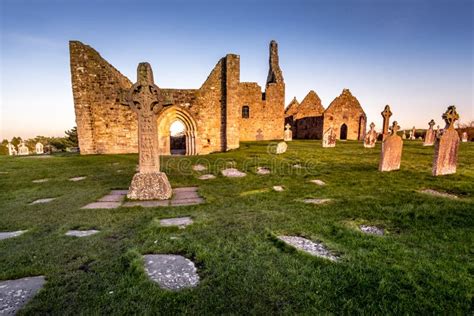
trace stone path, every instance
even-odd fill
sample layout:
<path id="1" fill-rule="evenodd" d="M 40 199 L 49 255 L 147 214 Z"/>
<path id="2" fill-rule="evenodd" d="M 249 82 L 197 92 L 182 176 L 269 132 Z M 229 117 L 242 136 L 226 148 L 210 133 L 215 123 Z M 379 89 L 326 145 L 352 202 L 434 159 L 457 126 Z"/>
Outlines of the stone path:
<path id="1" fill-rule="evenodd" d="M 320 186 L 324 186 L 326 183 L 324 181 L 317 179 L 313 180 L 310 180 L 310 182 L 316 184 Z"/>
<path id="2" fill-rule="evenodd" d="M 311 199 L 307 199 L 301 200 L 305 203 L 310 204 L 315 204 L 319 205 L 328 203 L 332 201 L 331 199 L 321 199 L 313 198 Z"/>
<path id="3" fill-rule="evenodd" d="M 98 233 L 101 231 L 95 230 L 70 230 L 64 235 L 68 236 L 79 237 L 87 237 Z"/>
<path id="4" fill-rule="evenodd" d="M 417 192 L 419 192 L 425 194 L 431 195 L 433 196 L 449 198 L 456 199 L 459 197 L 455 195 L 443 192 L 441 192 L 431 189 L 424 189 Z"/>
<path id="5" fill-rule="evenodd" d="M 235 168 L 228 168 L 221 171 L 222 175 L 226 177 L 242 177 L 246 176 L 246 173 L 242 172 Z"/>
<path id="6" fill-rule="evenodd" d="M 161 288 L 176 291 L 186 288 L 191 288 L 197 286 L 199 282 L 199 276 L 197 273 L 197 269 L 192 261 L 184 257 L 177 255 L 170 255 L 162 254 L 158 255 L 150 254 L 151 255 L 144 255 L 145 271 L 150 279 L 155 282 L 158 283 Z"/>
<path id="7" fill-rule="evenodd" d="M 265 167 L 258 167 L 257 170 L 257 174 L 264 175 L 270 174 L 271 172 L 271 170 Z"/>
<path id="8" fill-rule="evenodd" d="M 207 170 L 207 167 L 201 164 L 196 164 L 198 165 L 194 165 L 193 168 L 194 171 L 202 171 Z"/>
<path id="9" fill-rule="evenodd" d="M 69 179 L 69 181 L 78 182 L 76 181 L 81 181 L 87 178 L 86 176 L 81 176 L 79 177 L 73 177 Z"/>
<path id="10" fill-rule="evenodd" d="M 360 225 L 359 227 L 360 229 L 363 233 L 375 235 L 382 236 L 384 235 L 384 229 L 379 228 L 375 226 Z"/>
<path id="11" fill-rule="evenodd" d="M 44 199 L 39 199 L 34 201 L 29 204 L 30 205 L 39 204 L 48 203 L 56 199 L 57 198 L 42 198 Z"/>
<path id="12" fill-rule="evenodd" d="M 204 199 L 199 196 L 197 192 L 198 188 L 196 187 L 184 187 L 173 189 L 173 197 L 169 200 L 143 201 L 128 201 L 123 204 L 124 207 L 132 207 L 137 206 L 148 207 L 171 206 L 182 206 L 195 205 L 199 204 L 204 203 Z"/>
<path id="13" fill-rule="evenodd" d="M 164 227 L 177 226 L 181 229 L 183 229 L 187 226 L 192 224 L 193 222 L 193 220 L 189 217 L 180 217 L 178 218 L 161 219 L 160 221 L 160 225 Z"/>
<path id="14" fill-rule="evenodd" d="M 279 192 L 280 192 L 284 191 L 284 187 L 279 185 L 277 186 L 273 186 L 273 190 Z"/>
<path id="15" fill-rule="evenodd" d="M 45 278 L 42 276 L 37 276 L 35 277 L 30 277 L 14 280 L 9 280 L 0 282 L 0 315 L 12 315 L 16 314 L 19 310 L 31 300 L 34 296 L 43 286 L 45 282 Z"/>
<path id="16" fill-rule="evenodd" d="M 278 239 L 295 248 L 303 251 L 308 253 L 312 255 L 331 260 L 332 261 L 337 261 L 338 258 L 334 255 L 330 253 L 322 243 L 316 243 L 310 240 L 301 237 L 295 236 L 278 236 Z"/>
<path id="17" fill-rule="evenodd" d="M 20 231 L 2 232 L 0 232 L 0 240 L 16 237 L 21 235 L 28 231 L 26 230 L 20 230 Z"/>
<path id="18" fill-rule="evenodd" d="M 215 179 L 216 177 L 212 174 L 205 174 L 200 176 L 199 175 L 198 179 L 203 180 Z"/>
<path id="19" fill-rule="evenodd" d="M 43 178 L 45 179 L 41 179 L 33 180 L 32 183 L 43 183 L 49 181 L 49 179 L 47 178 Z"/>
<path id="20" fill-rule="evenodd" d="M 90 203 L 83 207 L 81 208 L 84 209 L 112 209 L 120 207 L 125 197 L 128 192 L 128 190 L 112 190 L 110 193 L 101 198 L 96 202 Z"/>

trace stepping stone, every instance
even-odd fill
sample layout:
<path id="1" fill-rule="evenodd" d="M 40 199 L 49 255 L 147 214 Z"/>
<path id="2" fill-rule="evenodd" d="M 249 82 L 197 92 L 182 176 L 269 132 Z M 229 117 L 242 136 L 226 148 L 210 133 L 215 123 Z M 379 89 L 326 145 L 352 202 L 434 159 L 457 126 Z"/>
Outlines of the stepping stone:
<path id="1" fill-rule="evenodd" d="M 110 190 L 112 191 L 108 194 L 111 195 L 127 195 L 128 191 L 129 190 Z"/>
<path id="2" fill-rule="evenodd" d="M 32 205 L 37 204 L 48 203 L 56 199 L 57 198 L 45 198 L 43 199 L 39 199 L 32 202 L 29 204 Z"/>
<path id="3" fill-rule="evenodd" d="M 99 199 L 98 202 L 120 202 L 124 199 L 124 195 L 112 194 L 108 194 Z"/>
<path id="4" fill-rule="evenodd" d="M 303 167 L 299 164 L 295 164 L 294 166 L 293 164 L 293 168 L 297 169 L 301 169 Z"/>
<path id="5" fill-rule="evenodd" d="M 194 171 L 202 171 L 207 170 L 207 167 L 201 164 L 196 164 L 198 165 L 194 165 L 193 168 Z"/>
<path id="6" fill-rule="evenodd" d="M 273 190 L 277 192 L 281 192 L 284 191 L 284 190 L 283 186 L 273 186 Z"/>
<path id="7" fill-rule="evenodd" d="M 320 186 L 324 186 L 326 183 L 321 180 L 317 179 L 315 180 L 310 180 L 310 182 L 316 184 Z"/>
<path id="8" fill-rule="evenodd" d="M 94 203 L 90 203 L 83 207 L 81 208 L 84 209 L 112 209 L 120 207 L 121 203 L 122 202 L 92 202 Z"/>
<path id="9" fill-rule="evenodd" d="M 270 169 L 269 169 L 265 167 L 258 167 L 257 170 L 257 174 L 264 175 L 269 174 L 271 173 Z"/>
<path id="10" fill-rule="evenodd" d="M 180 218 L 176 218 L 162 219 L 160 221 L 160 225 L 164 227 L 177 226 L 181 229 L 183 229 L 187 226 L 193 223 L 193 220 L 189 217 L 178 217 Z"/>
<path id="11" fill-rule="evenodd" d="M 49 179 L 47 178 L 43 179 L 39 179 L 31 181 L 34 183 L 43 183 L 49 181 Z"/>
<path id="12" fill-rule="evenodd" d="M 199 175 L 198 179 L 203 180 L 215 179 L 216 177 L 212 174 L 205 174 L 200 176 Z"/>
<path id="13" fill-rule="evenodd" d="M 359 227 L 362 232 L 368 234 L 383 236 L 384 234 L 384 229 L 379 228 L 374 226 L 360 225 Z"/>
<path id="14" fill-rule="evenodd" d="M 243 192 L 239 195 L 241 196 L 244 196 L 256 194 L 269 192 L 269 189 L 267 188 L 263 188 L 265 189 L 259 189 L 248 191 Z"/>
<path id="15" fill-rule="evenodd" d="M 25 305 L 30 301 L 43 286 L 45 282 L 44 276 L 36 276 L 13 280 L 9 280 L 0 282 L 0 315 L 14 315 Z"/>
<path id="16" fill-rule="evenodd" d="M 182 206 L 195 205 L 204 203 L 204 201 L 202 198 L 198 197 L 197 198 L 189 199 L 181 199 L 171 200 L 171 206 Z"/>
<path id="17" fill-rule="evenodd" d="M 85 237 L 93 235 L 100 232 L 97 230 L 70 230 L 64 235 L 68 236 L 79 237 Z"/>
<path id="18" fill-rule="evenodd" d="M 165 206 L 169 206 L 170 202 L 169 200 L 155 200 L 153 201 L 129 201 L 124 203 L 123 206 L 124 207 L 133 207 L 137 206 L 146 207 L 154 207 Z"/>
<path id="19" fill-rule="evenodd" d="M 443 192 L 441 192 L 431 189 L 424 189 L 417 192 L 419 192 L 425 194 L 431 195 L 433 196 L 449 198 L 456 199 L 459 197 L 455 195 Z"/>
<path id="20" fill-rule="evenodd" d="M 191 205 L 200 204 L 204 202 L 204 200 L 200 197 L 199 196 L 197 192 L 198 187 L 182 187 L 184 188 L 179 188 L 173 189 L 173 194 L 171 202 L 172 207 L 173 206 L 180 206 Z"/>
<path id="21" fill-rule="evenodd" d="M 28 231 L 26 230 L 19 230 L 21 231 L 4 232 L 0 232 L 0 240 L 16 237 L 21 235 Z"/>
<path id="22" fill-rule="evenodd" d="M 78 182 L 76 181 L 81 181 L 87 178 L 86 176 L 82 176 L 80 177 L 74 177 L 69 179 L 69 181 Z"/>
<path id="23" fill-rule="evenodd" d="M 328 203 L 332 201 L 331 199 L 318 199 L 314 198 L 312 199 L 304 199 L 303 202 L 309 204 L 318 204 L 316 205 L 324 204 Z"/>
<path id="24" fill-rule="evenodd" d="M 197 273 L 197 269 L 192 261 L 182 256 L 176 255 L 152 255 L 144 255 L 145 271 L 150 279 L 155 282 L 158 283 L 161 288 L 169 290 L 176 291 L 197 286 L 199 282 L 199 276 Z"/>
<path id="25" fill-rule="evenodd" d="M 246 173 L 242 172 L 235 168 L 228 168 L 221 171 L 222 175 L 226 177 L 242 177 L 246 176 Z"/>
<path id="26" fill-rule="evenodd" d="M 278 236 L 277 238 L 282 241 L 291 246 L 297 249 L 318 257 L 324 258 L 333 261 L 337 261 L 337 257 L 330 253 L 322 243 L 316 243 L 310 240 L 301 237 L 295 236 Z"/>

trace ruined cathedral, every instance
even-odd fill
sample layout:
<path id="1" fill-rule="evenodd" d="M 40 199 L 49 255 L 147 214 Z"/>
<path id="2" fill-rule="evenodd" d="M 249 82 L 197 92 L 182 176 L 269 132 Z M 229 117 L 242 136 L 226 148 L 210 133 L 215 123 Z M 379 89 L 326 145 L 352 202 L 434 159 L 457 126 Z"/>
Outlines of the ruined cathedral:
<path id="1" fill-rule="evenodd" d="M 179 120 L 185 127 L 185 151 L 186 155 L 205 154 L 238 148 L 240 141 L 283 139 L 284 129 L 284 113 L 285 85 L 279 62 L 277 43 L 273 40 L 270 44 L 269 61 L 269 71 L 264 92 L 256 82 L 240 82 L 240 60 L 238 55 L 228 54 L 220 59 L 202 86 L 197 89 L 174 89 L 160 88 L 166 105 L 158 114 L 157 121 L 160 153 L 166 155 L 171 153 L 170 125 Z M 93 48 L 78 41 L 70 41 L 70 57 L 73 93 L 79 144 L 81 154 L 124 153 L 133 153 L 138 152 L 137 116 L 123 101 L 124 94 L 132 87 L 132 82 L 106 61 Z M 157 72 L 156 79 L 164 75 Z"/>
<path id="2" fill-rule="evenodd" d="M 161 155 L 170 155 L 173 151 L 173 146 L 180 144 L 182 152 L 188 155 L 205 154 L 238 148 L 241 141 L 278 140 L 283 138 L 285 124 L 289 123 L 292 128 L 294 138 L 307 139 L 321 139 L 324 132 L 332 126 L 339 139 L 361 140 L 365 136 L 366 116 L 357 99 L 346 89 L 325 109 L 316 93 L 312 90 L 300 104 L 295 98 L 285 110 L 285 85 L 282 72 L 279 65 L 278 46 L 275 41 L 271 41 L 269 47 L 269 70 L 264 92 L 256 82 L 240 82 L 240 57 L 232 53 L 220 59 L 203 84 L 197 89 L 178 89 L 160 88 L 165 105 L 157 117 L 159 149 Z M 70 61 L 73 93 L 79 144 L 81 154 L 105 154 L 136 153 L 138 149 L 137 115 L 123 101 L 125 93 L 132 87 L 132 82 L 104 59 L 93 48 L 78 41 L 70 41 Z M 170 128 L 177 120 L 185 127 L 182 141 L 177 142 L 171 135 Z M 164 75 L 157 72 L 156 79 Z"/>

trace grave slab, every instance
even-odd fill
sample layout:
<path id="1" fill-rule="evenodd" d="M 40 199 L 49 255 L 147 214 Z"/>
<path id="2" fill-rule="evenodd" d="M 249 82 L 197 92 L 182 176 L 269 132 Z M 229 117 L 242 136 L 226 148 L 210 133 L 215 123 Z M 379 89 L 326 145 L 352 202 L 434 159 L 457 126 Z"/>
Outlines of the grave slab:
<path id="1" fill-rule="evenodd" d="M 257 170 L 257 174 L 264 175 L 270 174 L 271 173 L 270 169 L 269 169 L 265 167 L 258 167 Z"/>
<path id="2" fill-rule="evenodd" d="M 215 179 L 216 177 L 212 174 L 206 174 L 204 175 L 200 175 L 202 176 L 198 177 L 198 179 L 203 180 Z"/>
<path id="3" fill-rule="evenodd" d="M 64 235 L 68 236 L 79 237 L 87 237 L 95 234 L 100 232 L 97 230 L 70 230 Z"/>
<path id="4" fill-rule="evenodd" d="M 235 168 L 228 168 L 221 171 L 222 175 L 226 177 L 242 177 L 246 176 L 246 173 L 242 172 Z"/>
<path id="5" fill-rule="evenodd" d="M 86 176 L 82 176 L 80 177 L 73 177 L 69 179 L 69 181 L 78 182 L 76 181 L 81 181 L 87 178 Z"/>
<path id="6" fill-rule="evenodd" d="M 39 199 L 34 201 L 30 203 L 30 205 L 39 204 L 48 203 L 56 199 L 57 198 L 42 198 L 44 199 Z"/>
<path id="7" fill-rule="evenodd" d="M 144 256 L 145 271 L 150 279 L 158 284 L 161 288 L 174 291 L 178 291 L 187 288 L 191 288 L 197 286 L 199 282 L 199 276 L 197 273 L 197 269 L 192 261 L 184 257 L 177 255 L 159 254 L 161 255 L 152 254 Z"/>
<path id="8" fill-rule="evenodd" d="M 377 226 L 360 225 L 359 227 L 360 229 L 363 233 L 375 235 L 382 236 L 384 235 L 384 229 L 376 227 Z"/>
<path id="9" fill-rule="evenodd" d="M 13 280 L 9 280 L 0 282 L 0 315 L 14 315 L 25 305 L 30 301 L 43 286 L 45 282 L 44 276 L 36 276 Z"/>
<path id="10" fill-rule="evenodd" d="M 124 203 L 123 206 L 126 207 L 133 207 L 137 206 L 146 207 L 154 207 L 165 206 L 169 206 L 170 202 L 169 200 L 154 200 L 152 201 L 129 201 Z"/>
<path id="11" fill-rule="evenodd" d="M 171 200 L 171 205 L 174 206 L 180 206 L 195 205 L 204 203 L 204 201 L 202 198 L 198 197 L 197 198 L 187 199 Z"/>
<path id="12" fill-rule="evenodd" d="M 11 238 L 13 238 L 21 235 L 28 231 L 26 230 L 20 230 L 20 231 L 2 232 L 0 232 L 0 240 Z"/>
<path id="13" fill-rule="evenodd" d="M 338 258 L 334 255 L 330 253 L 322 243 L 316 243 L 312 241 L 302 237 L 296 236 L 278 236 L 278 239 L 295 248 L 301 250 L 314 256 L 324 258 L 333 261 L 337 261 Z"/>
<path id="14" fill-rule="evenodd" d="M 277 192 L 281 192 L 284 191 L 284 190 L 283 186 L 277 185 L 279 186 L 273 186 L 273 190 Z"/>
<path id="15" fill-rule="evenodd" d="M 187 226 L 192 224 L 193 222 L 193 220 L 189 217 L 178 217 L 180 218 L 175 218 L 161 219 L 160 221 L 160 225 L 164 227 L 177 226 L 181 229 L 183 229 Z"/>
<path id="16" fill-rule="evenodd" d="M 328 203 L 332 201 L 331 199 L 319 199 L 314 198 L 310 199 L 304 199 L 303 202 L 309 204 L 315 204 L 319 205 Z"/>
<path id="17" fill-rule="evenodd" d="M 43 179 L 41 179 L 33 180 L 32 183 L 43 183 L 49 181 L 49 179 L 47 178 Z"/>
<path id="18" fill-rule="evenodd" d="M 432 195 L 432 196 L 448 198 L 456 199 L 459 197 L 455 195 L 443 192 L 441 192 L 431 189 L 424 189 L 417 192 L 419 192 L 425 194 Z"/>
<path id="19" fill-rule="evenodd" d="M 193 168 L 194 171 L 202 171 L 207 170 L 207 167 L 201 164 L 196 164 L 198 165 L 194 165 Z"/>
<path id="20" fill-rule="evenodd" d="M 110 195 L 127 195 L 128 191 L 129 190 L 111 190 L 109 194 Z"/>
<path id="21" fill-rule="evenodd" d="M 326 183 L 324 181 L 317 179 L 313 180 L 310 180 L 310 182 L 320 186 L 324 186 Z"/>
<path id="22" fill-rule="evenodd" d="M 112 209 L 120 207 L 121 203 L 122 202 L 92 202 L 94 203 L 90 203 L 83 207 L 81 208 L 84 209 Z"/>
<path id="23" fill-rule="evenodd" d="M 98 202 L 119 202 L 123 200 L 124 199 L 124 195 L 112 194 L 108 194 L 99 199 Z"/>

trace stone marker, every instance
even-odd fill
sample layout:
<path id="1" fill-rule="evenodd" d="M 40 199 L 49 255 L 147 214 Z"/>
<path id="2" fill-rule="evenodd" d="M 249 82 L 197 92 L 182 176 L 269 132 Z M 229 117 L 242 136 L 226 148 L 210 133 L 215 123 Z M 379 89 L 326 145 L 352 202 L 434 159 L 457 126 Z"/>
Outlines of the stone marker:
<path id="1" fill-rule="evenodd" d="M 271 170 L 265 167 L 258 167 L 257 170 L 257 174 L 264 175 L 270 174 L 271 172 Z"/>
<path id="2" fill-rule="evenodd" d="M 164 227 L 177 226 L 181 229 L 183 229 L 187 226 L 192 224 L 193 222 L 193 220 L 189 217 L 180 217 L 178 218 L 161 219 L 160 221 L 160 225 Z"/>
<path id="3" fill-rule="evenodd" d="M 419 192 L 425 194 L 432 195 L 432 196 L 449 198 L 456 199 L 459 197 L 455 195 L 443 192 L 441 192 L 431 189 L 424 189 L 417 192 Z"/>
<path id="4" fill-rule="evenodd" d="M 364 147 L 367 148 L 374 148 L 377 140 L 377 133 L 374 128 L 375 128 L 375 124 L 372 122 L 370 125 L 370 129 L 367 133 L 364 139 Z"/>
<path id="5" fill-rule="evenodd" d="M 193 168 L 194 171 L 202 171 L 207 170 L 207 167 L 201 164 L 196 164 L 198 165 L 194 165 Z"/>
<path id="6" fill-rule="evenodd" d="M 428 123 L 429 125 L 429 129 L 427 130 L 423 144 L 423 146 L 430 146 L 434 145 L 436 134 L 433 128 L 435 124 L 435 122 L 433 119 Z"/>
<path id="7" fill-rule="evenodd" d="M 99 233 L 99 231 L 97 230 L 70 230 L 64 235 L 69 236 L 82 238 L 80 237 L 86 237 Z"/>
<path id="8" fill-rule="evenodd" d="M 283 186 L 277 185 L 279 186 L 273 186 L 273 190 L 277 192 L 281 192 L 284 191 L 284 190 Z"/>
<path id="9" fill-rule="evenodd" d="M 451 174 L 457 173 L 456 172 L 459 142 L 459 136 L 457 132 L 454 128 L 455 121 L 459 119 L 459 115 L 456 110 L 456 107 L 453 105 L 448 107 L 447 111 L 442 116 L 446 123 L 446 127 L 440 135 L 435 142 L 435 152 L 433 161 L 432 174 L 435 176 Z"/>
<path id="10" fill-rule="evenodd" d="M 25 305 L 30 301 L 43 286 L 45 282 L 44 276 L 38 276 L 34 277 L 28 277 L 20 279 L 3 281 L 0 282 L 0 315 L 14 315 Z"/>
<path id="11" fill-rule="evenodd" d="M 222 175 L 226 177 L 242 177 L 246 176 L 246 173 L 242 172 L 235 168 L 228 168 L 221 171 Z"/>
<path id="12" fill-rule="evenodd" d="M 130 89 L 126 97 L 126 102 L 138 117 L 139 159 L 139 172 L 134 175 L 127 196 L 130 199 L 145 200 L 162 200 L 169 199 L 172 194 L 172 190 L 166 174 L 160 171 L 160 160 L 158 146 L 157 114 L 163 107 L 163 98 L 159 88 L 154 83 L 153 74 L 150 64 L 146 63 L 140 63 L 137 69 L 137 81 Z"/>
<path id="13" fill-rule="evenodd" d="M 81 181 L 87 178 L 86 176 L 82 176 L 80 177 L 74 177 L 69 179 L 69 181 L 78 182 L 76 181 Z"/>
<path id="14" fill-rule="evenodd" d="M 384 235 L 384 229 L 379 228 L 374 226 L 360 225 L 360 229 L 363 233 L 375 235 L 382 236 Z"/>
<path id="15" fill-rule="evenodd" d="M 295 248 L 301 250 L 314 256 L 324 258 L 333 261 L 337 261 L 338 258 L 334 255 L 330 253 L 322 243 L 316 243 L 308 239 L 296 236 L 277 236 L 278 239 Z"/>
<path id="16" fill-rule="evenodd" d="M 286 152 L 287 150 L 287 144 L 284 142 L 279 142 L 277 145 L 276 150 L 276 154 L 282 154 Z"/>
<path id="17" fill-rule="evenodd" d="M 403 130 L 402 135 L 402 140 L 406 140 L 406 134 Z"/>
<path id="18" fill-rule="evenodd" d="M 216 177 L 212 174 L 205 174 L 200 176 L 199 175 L 198 179 L 203 180 L 215 179 Z"/>
<path id="19" fill-rule="evenodd" d="M 409 140 L 416 140 L 416 129 L 414 125 L 411 131 L 410 130 L 410 135 Z"/>
<path id="20" fill-rule="evenodd" d="M 42 198 L 44 199 L 39 199 L 34 201 L 30 203 L 30 205 L 39 204 L 48 203 L 56 199 L 57 198 Z"/>
<path id="21" fill-rule="evenodd" d="M 17 155 L 18 153 L 14 145 L 9 142 L 7 146 L 9 153 L 10 156 Z"/>
<path id="22" fill-rule="evenodd" d="M 25 144 L 23 140 L 18 146 L 18 155 L 29 155 L 29 149 Z"/>
<path id="23" fill-rule="evenodd" d="M 468 142 L 468 135 L 466 131 L 465 130 L 462 134 L 462 142 Z"/>
<path id="24" fill-rule="evenodd" d="M 331 199 L 322 199 L 313 198 L 309 199 L 304 199 L 303 202 L 307 204 L 314 204 L 319 205 L 328 203 L 332 201 Z"/>
<path id="25" fill-rule="evenodd" d="M 152 254 L 144 255 L 145 271 L 151 280 L 159 284 L 160 287 L 164 289 L 176 291 L 197 286 L 199 282 L 199 276 L 197 273 L 197 269 L 192 261 L 184 257 L 177 255 L 157 254 L 159 255 Z"/>
<path id="26" fill-rule="evenodd" d="M 313 180 L 310 180 L 310 182 L 316 184 L 320 186 L 324 186 L 326 183 L 324 181 L 317 179 Z"/>
<path id="27" fill-rule="evenodd" d="M 387 104 L 384 109 L 381 113 L 381 114 L 383 118 L 383 126 L 382 133 L 383 137 L 382 140 L 386 140 L 384 139 L 388 136 L 389 124 L 389 120 L 392 115 L 389 104 L 388 106 Z"/>
<path id="28" fill-rule="evenodd" d="M 49 181 L 49 179 L 47 178 L 43 178 L 45 179 L 41 179 L 33 180 L 32 183 L 43 183 Z"/>
<path id="29" fill-rule="evenodd" d="M 44 154 L 44 147 L 42 143 L 38 142 L 37 144 L 36 142 L 35 149 L 36 154 Z"/>
<path id="30" fill-rule="evenodd" d="M 292 136 L 291 125 L 287 123 L 285 126 L 284 136 L 284 140 L 285 142 L 290 141 L 292 141 Z"/>
<path id="31" fill-rule="evenodd" d="M 323 136 L 322 147 L 327 148 L 334 147 L 336 146 L 336 142 L 337 136 L 332 126 L 331 126 L 324 132 Z"/>
<path id="32" fill-rule="evenodd" d="M 20 231 L 2 232 L 0 232 L 0 240 L 11 238 L 18 237 L 28 231 L 26 230 L 20 230 Z"/>
<path id="33" fill-rule="evenodd" d="M 400 165 L 402 152 L 403 142 L 400 136 L 397 135 L 397 131 L 399 130 L 398 122 L 394 121 L 391 130 L 391 134 L 384 139 L 382 146 L 381 156 L 379 164 L 379 171 L 385 171 L 400 170 Z"/>

